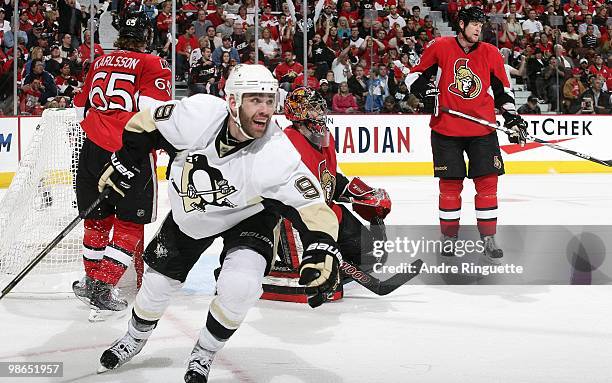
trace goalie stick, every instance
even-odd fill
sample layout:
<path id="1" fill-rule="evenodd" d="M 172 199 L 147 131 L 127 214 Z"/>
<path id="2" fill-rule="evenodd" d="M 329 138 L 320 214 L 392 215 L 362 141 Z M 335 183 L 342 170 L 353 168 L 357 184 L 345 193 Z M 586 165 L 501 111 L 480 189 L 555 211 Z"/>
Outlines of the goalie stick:
<path id="1" fill-rule="evenodd" d="M 110 188 L 105 188 L 94 202 L 86 209 L 80 212 L 61 233 L 56 236 L 22 271 L 3 289 L 0 298 L 1 299 L 5 296 L 52 250 L 56 247 L 59 242 L 64 238 L 88 215 L 107 197 L 111 190 Z"/>
<path id="2" fill-rule="evenodd" d="M 612 167 L 612 160 L 602 160 L 583 153 L 572 150 L 550 142 L 535 137 L 527 133 L 526 138 L 531 141 L 539 143 L 543 145 L 581 158 L 593 162 L 609 167 Z M 475 122 L 493 129 L 501 131 L 507 134 L 511 134 L 513 132 L 506 128 L 490 122 L 464 113 L 440 106 L 438 109 L 443 112 L 447 113 Z"/>
<path id="3" fill-rule="evenodd" d="M 372 275 L 361 269 L 356 265 L 344 260 L 340 266 L 340 271 L 370 291 L 380 296 L 387 295 L 414 278 L 420 273 L 421 266 L 423 262 L 420 258 L 410 264 L 409 268 L 410 272 L 396 274 L 392 277 L 383 281 L 374 277 Z"/>

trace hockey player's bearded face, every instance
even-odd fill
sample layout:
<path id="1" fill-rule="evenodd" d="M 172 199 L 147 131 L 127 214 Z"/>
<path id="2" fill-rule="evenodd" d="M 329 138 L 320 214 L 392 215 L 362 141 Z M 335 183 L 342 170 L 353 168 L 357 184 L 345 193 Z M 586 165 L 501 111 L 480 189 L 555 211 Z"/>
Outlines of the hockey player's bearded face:
<path id="1" fill-rule="evenodd" d="M 250 136 L 254 138 L 259 138 L 263 136 L 275 110 L 276 104 L 276 95 L 272 94 L 245 94 L 242 100 L 242 104 L 239 110 L 239 116 L 242 129 Z"/>
<path id="2" fill-rule="evenodd" d="M 474 21 L 473 21 L 471 22 L 470 22 L 464 27 L 463 34 L 465 38 L 469 43 L 473 44 L 479 41 L 479 37 L 481 32 L 482 27 L 482 23 Z"/>

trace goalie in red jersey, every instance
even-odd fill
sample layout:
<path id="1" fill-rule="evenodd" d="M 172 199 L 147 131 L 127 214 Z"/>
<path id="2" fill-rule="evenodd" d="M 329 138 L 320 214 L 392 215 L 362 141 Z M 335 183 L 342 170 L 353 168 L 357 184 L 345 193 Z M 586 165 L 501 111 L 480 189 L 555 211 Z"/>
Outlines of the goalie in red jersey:
<path id="1" fill-rule="evenodd" d="M 455 37 L 442 37 L 431 41 L 424 51 L 419 63 L 411 69 L 401 69 L 406 75 L 405 81 L 411 93 L 424 97 L 435 97 L 435 105 L 444 107 L 495 123 L 495 108 L 501 112 L 505 120 L 504 126 L 513 131 L 509 136 L 510 143 L 525 144 L 527 123 L 516 113 L 514 98 L 499 50 L 493 45 L 478 41 L 485 16 L 480 8 L 473 6 L 459 12 L 458 19 L 459 34 Z M 487 127 L 448 113 L 432 115 L 430 123 L 434 171 L 434 176 L 439 178 L 439 215 L 445 250 L 451 248 L 445 241 L 455 242 L 458 235 L 463 181 L 466 176 L 474 181 L 476 191 L 475 202 L 477 224 L 485 249 L 484 254 L 491 262 L 500 262 L 504 252 L 495 243 L 497 215 L 497 192 L 498 176 L 504 174 L 504 167 L 496 132 Z M 465 151 L 469 159 L 469 166 L 466 174 Z M 453 250 L 443 252 L 443 255 L 454 256 Z M 436 78 L 435 84 L 430 83 L 432 77 Z"/>
<path id="2" fill-rule="evenodd" d="M 80 123 L 86 135 L 79 159 L 76 181 L 76 192 L 79 211 L 83 211 L 95 201 L 104 188 L 111 188 L 111 194 L 84 220 L 83 259 L 86 276 L 82 280 L 73 282 L 73 291 L 77 297 L 97 310 L 119 311 L 127 308 L 127 301 L 118 295 L 115 287 L 133 259 L 136 267 L 139 287 L 143 267 L 142 256 L 145 224 L 155 220 L 157 203 L 157 180 L 155 170 L 155 152 L 139 158 L 132 158 L 123 144 L 124 127 L 131 117 L 140 110 L 169 100 L 171 92 L 171 71 L 165 60 L 144 51 L 150 31 L 149 22 L 143 12 L 128 13 L 122 20 L 118 38 L 115 44 L 118 50 L 98 58 L 91 64 L 81 93 L 76 96 L 74 103 L 78 113 L 83 113 L 83 119 Z"/>
<path id="3" fill-rule="evenodd" d="M 371 255 L 373 248 L 363 248 L 377 240 L 385 239 L 383 219 L 388 215 L 391 209 L 391 201 L 387 192 L 383 189 L 372 188 L 356 177 L 350 180 L 337 170 L 337 164 L 334 140 L 326 125 L 326 103 L 323 97 L 313 89 L 301 86 L 290 93 L 285 100 L 284 111 L 286 117 L 293 124 L 283 130 L 301 155 L 302 161 L 317 178 L 321 184 L 325 199 L 336 215 L 339 222 L 338 245 L 344 259 L 355 265 L 369 265 L 376 259 Z M 303 286 L 298 285 L 301 250 L 301 243 L 298 235 L 288 220 L 282 219 L 280 245 L 277 252 L 278 257 L 268 277 L 264 279 L 262 299 L 298 302 L 308 302 Z M 353 211 L 370 223 L 370 229 L 366 228 L 356 216 L 345 206 L 336 202 L 352 203 Z M 341 299 L 343 292 L 341 283 L 336 292 L 327 299 L 333 300 Z"/>

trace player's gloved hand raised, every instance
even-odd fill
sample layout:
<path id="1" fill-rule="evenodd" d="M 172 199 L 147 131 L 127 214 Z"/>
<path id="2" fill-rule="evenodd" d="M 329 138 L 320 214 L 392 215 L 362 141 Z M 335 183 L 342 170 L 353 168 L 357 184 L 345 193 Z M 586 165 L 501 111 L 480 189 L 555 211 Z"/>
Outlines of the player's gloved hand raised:
<path id="1" fill-rule="evenodd" d="M 322 242 L 313 242 L 304 250 L 302 261 L 299 267 L 299 271 L 300 275 L 299 284 L 306 286 L 305 291 L 308 296 L 308 304 L 314 308 L 319 306 L 327 300 L 328 295 L 334 292 L 340 282 L 339 273 L 339 266 L 342 261 L 341 253 L 336 246 Z"/>
<path id="2" fill-rule="evenodd" d="M 512 131 L 508 134 L 509 142 L 519 144 L 522 146 L 524 146 L 527 140 L 527 123 L 520 115 L 506 111 L 502 115 L 504 119 L 504 127 Z"/>
<path id="3" fill-rule="evenodd" d="M 369 222 L 374 218 L 384 219 L 391 212 L 391 201 L 387 192 L 382 188 L 375 189 L 364 183 L 359 177 L 355 177 L 351 181 L 342 195 L 346 201 L 351 202 L 354 211 L 367 221 Z"/>
<path id="4" fill-rule="evenodd" d="M 112 190 L 108 198 L 112 201 L 117 201 L 125 196 L 132 188 L 135 182 L 138 178 L 140 174 L 140 170 L 136 166 L 125 148 L 122 149 L 112 154 L 109 162 L 103 170 L 98 182 L 98 189 L 101 193 L 106 187 L 110 187 Z"/>

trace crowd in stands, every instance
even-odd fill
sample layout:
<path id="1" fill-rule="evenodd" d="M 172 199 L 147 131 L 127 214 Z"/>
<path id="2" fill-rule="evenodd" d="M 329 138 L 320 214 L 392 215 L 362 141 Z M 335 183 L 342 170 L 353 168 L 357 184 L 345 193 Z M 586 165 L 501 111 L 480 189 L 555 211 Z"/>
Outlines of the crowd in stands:
<path id="1" fill-rule="evenodd" d="M 190 94 L 206 93 L 224 97 L 224 83 L 231 68 L 238 63 L 260 63 L 270 67 L 285 92 L 304 84 L 304 68 L 307 74 L 307 85 L 317 89 L 326 100 L 330 111 L 341 113 L 412 113 L 427 112 L 431 103 L 410 93 L 404 83 L 402 72 L 392 64 L 396 59 L 409 68 L 416 64 L 429 41 L 441 35 L 432 18 L 421 15 L 420 6 L 408 5 L 405 0 L 308 0 L 305 46 L 301 0 L 260 0 L 258 17 L 259 27 L 256 35 L 254 0 L 227 0 L 223 2 L 188 0 L 177 0 L 177 18 L 172 18 L 172 1 L 140 0 L 122 0 L 96 4 L 94 22 L 90 26 L 88 2 L 84 7 L 75 0 L 45 0 L 17 1 L 19 8 L 19 32 L 15 38 L 11 26 L 14 0 L 0 1 L 0 73 L 0 110 L 6 113 L 9 100 L 12 106 L 13 62 L 17 45 L 20 114 L 40 114 L 43 108 L 53 106 L 70 106 L 72 95 L 80 91 L 90 58 L 90 29 L 97 43 L 100 14 L 108 10 L 113 12 L 114 22 L 129 8 L 142 10 L 150 20 L 153 32 L 148 45 L 150 50 L 170 60 L 173 40 L 176 48 L 176 79 L 178 84 L 186 84 Z M 612 70 L 608 67 L 612 54 L 612 24 L 609 17 L 612 5 L 601 0 L 550 0 L 547 4 L 537 0 L 458 0 L 425 0 L 431 10 L 441 11 L 448 24 L 454 25 L 459 10 L 465 7 L 482 7 L 491 18 L 483 27 L 482 39 L 499 47 L 513 77 L 532 93 L 526 104 L 516 106 L 526 113 L 540 113 L 539 104 L 549 103 L 550 110 L 567 113 L 611 113 Z M 171 36 L 172 19 L 177 21 L 177 36 Z M 104 53 L 99 45 L 94 44 L 95 56 Z M 308 60 L 308 68 L 303 67 L 304 53 Z"/>

